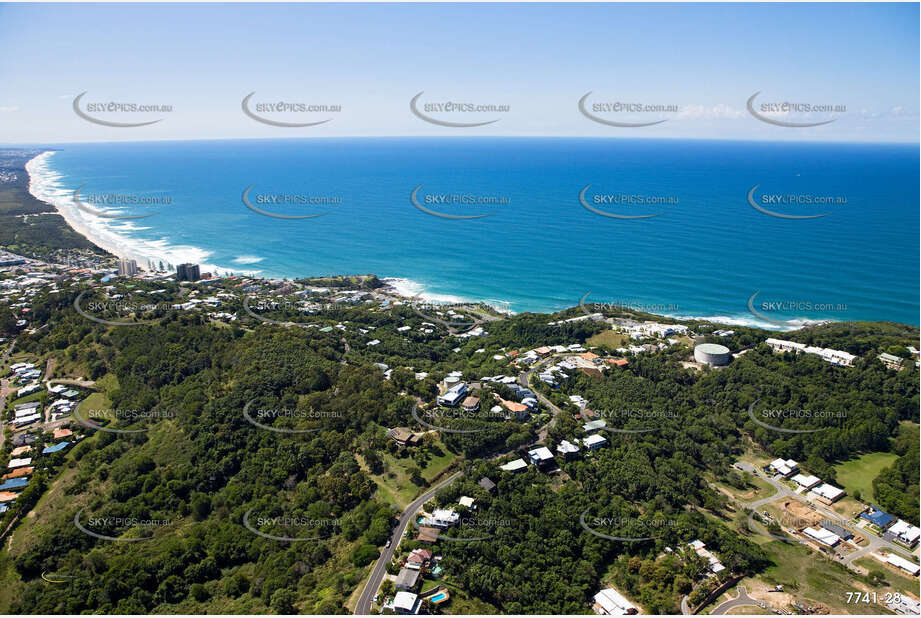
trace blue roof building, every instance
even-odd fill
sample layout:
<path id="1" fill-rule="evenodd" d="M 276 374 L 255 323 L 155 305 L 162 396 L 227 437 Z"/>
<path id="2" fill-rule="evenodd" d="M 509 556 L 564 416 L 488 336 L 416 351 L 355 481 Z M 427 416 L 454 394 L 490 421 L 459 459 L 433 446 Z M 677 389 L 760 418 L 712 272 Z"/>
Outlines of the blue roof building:
<path id="1" fill-rule="evenodd" d="M 43 449 L 42 454 L 49 454 L 57 452 L 62 450 L 66 448 L 70 443 L 67 441 L 55 445 L 47 447 Z"/>
<path id="2" fill-rule="evenodd" d="M 29 482 L 29 478 L 18 477 L 20 478 L 16 478 L 10 479 L 0 484 L 0 491 L 11 491 L 15 490 L 20 489 L 27 486 Z"/>
<path id="3" fill-rule="evenodd" d="M 860 517 L 868 521 L 883 530 L 895 521 L 895 517 L 886 513 L 877 506 L 871 506 L 868 510 L 860 514 Z"/>

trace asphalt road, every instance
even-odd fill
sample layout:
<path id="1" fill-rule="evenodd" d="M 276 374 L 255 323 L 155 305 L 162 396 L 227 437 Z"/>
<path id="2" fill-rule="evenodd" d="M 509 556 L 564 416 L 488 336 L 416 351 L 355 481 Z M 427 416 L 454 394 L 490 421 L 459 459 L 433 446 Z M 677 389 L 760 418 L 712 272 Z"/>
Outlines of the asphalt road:
<path id="1" fill-rule="evenodd" d="M 740 585 L 738 588 L 739 593 L 737 597 L 724 602 L 712 610 L 711 615 L 724 614 L 732 608 L 740 606 L 752 606 L 759 607 L 758 601 L 748 596 L 745 587 Z"/>
<path id="2" fill-rule="evenodd" d="M 776 480 L 761 473 L 750 464 L 743 462 L 739 462 L 739 467 L 769 482 L 778 491 L 774 495 L 751 502 L 741 504 L 745 507 L 755 510 L 762 505 L 776 501 L 783 498 L 790 498 L 809 505 L 825 518 L 858 533 L 869 541 L 867 545 L 850 553 L 845 558 L 837 560 L 852 569 L 857 570 L 852 564 L 855 560 L 881 549 L 906 553 L 908 550 L 900 546 L 885 540 L 866 529 L 857 528 L 836 513 L 819 504 L 809 502 L 802 496 Z M 812 545 L 800 537 L 794 539 L 811 548 Z M 917 557 L 918 549 L 910 553 Z"/>
<path id="3" fill-rule="evenodd" d="M 425 492 L 408 505 L 401 515 L 399 522 L 392 535 L 390 547 L 385 547 L 375 565 L 356 606 L 354 614 L 359 615 L 370 615 L 372 600 L 381 585 L 387 566 L 391 562 L 393 555 L 399 544 L 407 527 L 424 503 L 431 499 L 438 490 L 452 483 L 461 476 L 463 472 L 457 472 Z"/>

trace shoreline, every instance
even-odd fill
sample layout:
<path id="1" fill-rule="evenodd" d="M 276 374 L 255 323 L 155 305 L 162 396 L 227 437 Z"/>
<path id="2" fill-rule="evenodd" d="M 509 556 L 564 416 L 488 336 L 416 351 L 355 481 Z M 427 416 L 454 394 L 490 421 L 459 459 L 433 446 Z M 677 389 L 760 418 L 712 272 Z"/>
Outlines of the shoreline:
<path id="1" fill-rule="evenodd" d="M 120 220 L 117 224 L 121 229 L 110 229 L 101 222 L 95 223 L 75 206 L 71 192 L 58 186 L 59 175 L 48 167 L 49 159 L 57 150 L 46 150 L 29 160 L 24 167 L 29 177 L 28 191 L 35 198 L 47 204 L 60 214 L 70 228 L 101 249 L 121 259 L 134 259 L 140 270 L 151 271 L 150 264 L 163 263 L 173 265 L 186 262 L 199 264 L 202 272 L 210 272 L 218 276 L 237 275 L 268 279 L 292 279 L 296 277 L 273 277 L 258 270 L 239 270 L 222 267 L 206 262 L 212 253 L 198 247 L 169 245 L 166 237 L 156 241 L 126 238 L 122 233 L 138 228 L 131 222 Z M 494 299 L 479 299 L 460 294 L 428 292 L 426 284 L 406 277 L 377 275 L 391 294 L 408 300 L 444 304 L 483 303 L 500 312 L 513 315 L 519 312 L 511 310 L 509 301 L 498 301 Z M 789 320 L 793 325 L 787 328 L 766 322 L 750 315 L 692 315 L 661 313 L 661 317 L 683 321 L 702 321 L 723 326 L 750 327 L 779 332 L 786 332 L 833 320 L 821 320 L 798 318 Z M 548 309 L 525 312 L 552 313 L 558 310 Z"/>

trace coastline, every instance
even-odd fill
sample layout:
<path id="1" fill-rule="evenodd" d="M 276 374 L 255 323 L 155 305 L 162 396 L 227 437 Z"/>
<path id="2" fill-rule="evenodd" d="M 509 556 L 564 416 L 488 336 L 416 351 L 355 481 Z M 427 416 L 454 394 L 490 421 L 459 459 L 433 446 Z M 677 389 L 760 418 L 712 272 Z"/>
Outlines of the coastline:
<path id="1" fill-rule="evenodd" d="M 50 168 L 49 160 L 57 151 L 47 150 L 30 159 L 25 167 L 29 177 L 29 194 L 47 204 L 60 214 L 70 228 L 101 249 L 122 259 L 134 259 L 141 270 L 150 270 L 149 265 L 162 263 L 174 265 L 186 262 L 199 264 L 202 271 L 221 276 L 233 274 L 253 277 L 276 278 L 259 270 L 245 270 L 221 267 L 207 261 L 213 252 L 198 247 L 170 245 L 167 238 L 151 241 L 127 236 L 132 230 L 149 229 L 124 220 L 108 220 L 96 217 L 77 208 L 72 191 L 59 185 L 61 175 Z M 410 300 L 441 304 L 484 303 L 503 313 L 515 314 L 507 300 L 477 298 L 464 294 L 428 292 L 426 284 L 406 277 L 378 275 L 391 294 Z M 791 327 L 782 327 L 759 319 L 753 315 L 703 315 L 671 314 L 663 311 L 662 317 L 684 321 L 693 320 L 709 322 L 716 325 L 752 327 L 781 332 L 790 331 L 827 321 L 798 318 L 790 319 Z M 239 264 L 257 264 L 263 258 L 249 258 Z M 555 309 L 541 309 L 538 313 L 553 313 Z"/>
<path id="2" fill-rule="evenodd" d="M 29 177 L 29 194 L 52 207 L 73 230 L 101 249 L 121 259 L 134 259 L 142 270 L 149 270 L 148 264 L 161 262 L 173 264 L 191 262 L 200 264 L 203 270 L 221 274 L 237 273 L 246 274 L 259 271 L 233 271 L 205 262 L 211 253 L 192 246 L 170 246 L 165 238 L 158 241 L 148 241 L 126 238 L 122 233 L 137 229 L 144 229 L 129 221 L 120 220 L 107 223 L 80 210 L 76 207 L 72 193 L 58 185 L 60 175 L 49 168 L 49 159 L 56 151 L 48 150 L 27 161 L 25 168 Z"/>

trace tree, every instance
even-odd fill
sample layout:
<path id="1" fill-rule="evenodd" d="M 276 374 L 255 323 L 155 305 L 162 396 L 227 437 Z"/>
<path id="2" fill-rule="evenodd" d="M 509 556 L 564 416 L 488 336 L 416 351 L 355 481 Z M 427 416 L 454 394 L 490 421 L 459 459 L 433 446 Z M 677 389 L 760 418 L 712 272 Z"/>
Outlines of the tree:
<path id="1" fill-rule="evenodd" d="M 283 588 L 275 591 L 272 595 L 270 605 L 273 611 L 277 614 L 296 614 L 297 610 L 294 606 L 296 599 L 295 593 L 287 588 Z"/>

